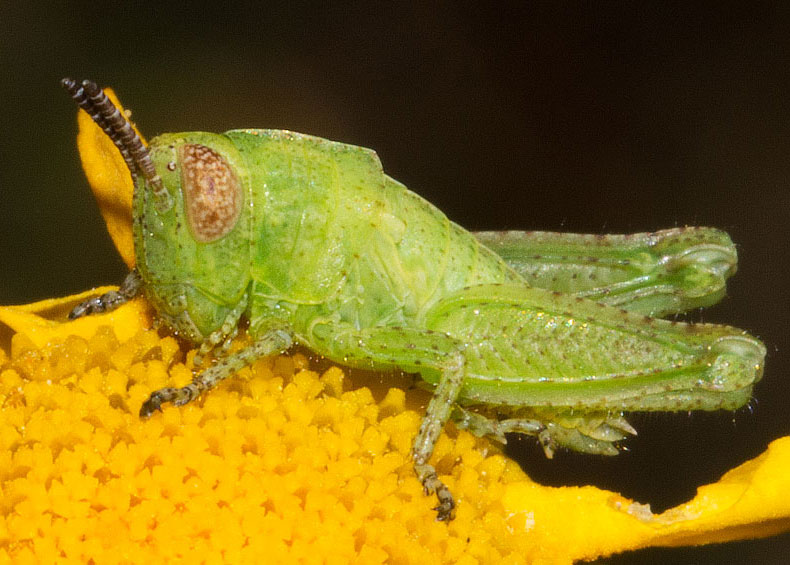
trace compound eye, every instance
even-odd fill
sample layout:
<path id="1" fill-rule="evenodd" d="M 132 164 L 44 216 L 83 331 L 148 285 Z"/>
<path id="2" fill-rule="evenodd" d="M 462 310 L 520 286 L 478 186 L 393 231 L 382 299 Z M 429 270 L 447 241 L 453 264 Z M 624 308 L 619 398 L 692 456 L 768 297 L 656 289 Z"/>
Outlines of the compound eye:
<path id="1" fill-rule="evenodd" d="M 242 203 L 241 183 L 231 165 L 218 153 L 209 147 L 198 144 L 185 144 L 179 148 L 181 164 L 182 190 L 185 202 L 187 220 L 191 231 L 197 241 L 206 243 L 214 241 L 222 237 L 232 230 L 238 220 Z"/>

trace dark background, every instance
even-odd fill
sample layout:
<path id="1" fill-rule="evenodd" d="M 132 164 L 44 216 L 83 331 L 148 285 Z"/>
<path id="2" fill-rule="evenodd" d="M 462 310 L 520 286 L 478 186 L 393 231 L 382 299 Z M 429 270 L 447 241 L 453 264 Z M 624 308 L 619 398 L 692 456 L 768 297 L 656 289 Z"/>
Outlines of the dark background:
<path id="1" fill-rule="evenodd" d="M 781 4 L 751 4 L 745 8 L 647 7 L 615 2 L 592 7 L 494 3 L 471 7 L 438 3 L 431 7 L 349 4 L 329 9 L 306 2 L 234 4 L 207 3 L 110 9 L 81 3 L 1 3 L 0 15 L 0 304 L 22 303 L 121 281 L 125 270 L 112 246 L 81 170 L 75 146 L 75 107 L 57 83 L 61 77 L 90 78 L 115 88 L 145 135 L 188 130 L 220 131 L 241 127 L 286 128 L 376 149 L 388 173 L 443 209 L 452 219 L 470 229 L 536 229 L 599 233 L 641 231 L 684 225 L 708 225 L 726 229 L 740 246 L 740 270 L 729 286 L 729 299 L 693 319 L 737 325 L 764 339 L 769 349 L 766 373 L 752 407 L 733 414 L 654 414 L 633 419 L 641 435 L 628 443 L 630 451 L 612 459 L 564 453 L 547 462 L 533 440 L 514 441 L 510 451 L 536 480 L 549 484 L 593 484 L 618 491 L 661 510 L 690 498 L 698 485 L 714 481 L 728 469 L 762 452 L 771 439 L 790 433 L 787 336 L 790 319 L 788 216 L 790 209 L 790 88 L 788 39 L 790 8 Z M 767 540 L 701 548 L 647 551 L 613 558 L 608 563 L 781 563 L 790 549 L 790 535 Z"/>

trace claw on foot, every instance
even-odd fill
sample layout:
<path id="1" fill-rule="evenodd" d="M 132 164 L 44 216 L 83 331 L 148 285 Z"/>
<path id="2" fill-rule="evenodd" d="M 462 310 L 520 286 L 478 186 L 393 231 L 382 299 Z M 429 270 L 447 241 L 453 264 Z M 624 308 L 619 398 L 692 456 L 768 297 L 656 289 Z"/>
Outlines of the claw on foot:
<path id="1" fill-rule="evenodd" d="M 442 484 L 442 488 L 437 489 L 437 496 L 440 504 L 433 508 L 437 513 L 437 521 L 451 521 L 454 517 L 455 503 L 449 489 Z"/>
<path id="2" fill-rule="evenodd" d="M 149 397 L 142 405 L 139 412 L 139 416 L 144 419 L 149 417 L 156 411 L 162 411 L 161 405 L 166 402 L 170 401 L 177 394 L 177 389 L 173 388 L 165 388 L 153 392 Z"/>
<path id="3" fill-rule="evenodd" d="M 153 392 L 140 408 L 139 416 L 144 419 L 149 417 L 156 411 L 162 411 L 161 405 L 171 401 L 176 406 L 181 406 L 195 399 L 200 394 L 201 390 L 199 385 L 194 382 L 180 388 L 167 387 Z"/>
<path id="4" fill-rule="evenodd" d="M 81 317 L 92 314 L 103 313 L 114 308 L 112 307 L 121 301 L 119 292 L 111 291 L 100 296 L 89 299 L 79 304 L 72 309 L 68 316 L 69 320 L 74 320 Z"/>
<path id="5" fill-rule="evenodd" d="M 452 495 L 448 487 L 439 479 L 433 466 L 426 464 L 415 465 L 415 470 L 423 486 L 424 493 L 428 495 L 435 493 L 438 499 L 439 504 L 434 509 L 437 513 L 437 520 L 442 521 L 451 521 L 454 517 L 455 502 Z"/>

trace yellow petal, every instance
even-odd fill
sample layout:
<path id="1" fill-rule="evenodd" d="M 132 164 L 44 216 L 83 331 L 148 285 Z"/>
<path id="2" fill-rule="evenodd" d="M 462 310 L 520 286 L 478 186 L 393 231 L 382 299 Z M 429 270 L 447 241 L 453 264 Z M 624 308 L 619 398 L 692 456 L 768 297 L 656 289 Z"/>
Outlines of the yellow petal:
<path id="1" fill-rule="evenodd" d="M 69 336 L 76 336 L 87 339 L 94 335 L 100 326 L 112 326 L 119 340 L 128 340 L 140 330 L 151 326 L 151 315 L 146 302 L 141 299 L 134 300 L 122 307 L 103 315 L 85 316 L 72 321 L 67 320 L 67 316 L 73 307 L 87 299 L 118 288 L 111 286 L 106 286 L 63 298 L 45 300 L 27 305 L 0 307 L 0 322 L 17 334 L 23 335 L 38 348 L 43 348 L 62 340 Z"/>
<path id="2" fill-rule="evenodd" d="M 84 171 L 99 205 L 110 235 L 124 262 L 132 269 L 135 263 L 132 233 L 132 219 L 131 215 L 133 188 L 130 172 L 119 150 L 104 132 L 94 123 L 86 112 L 80 110 L 78 114 L 78 123 L 79 131 L 77 139 L 78 147 Z M 123 111 L 117 98 L 112 90 L 108 88 L 104 91 L 112 101 Z"/>
<path id="3" fill-rule="evenodd" d="M 728 472 L 716 483 L 700 487 L 695 499 L 657 515 L 652 514 L 648 507 L 622 497 L 615 493 L 590 487 L 569 487 L 554 489 L 521 482 L 508 485 L 503 501 L 506 513 L 512 514 L 514 526 L 530 529 L 544 539 L 541 548 L 542 557 L 550 561 L 552 556 L 564 554 L 569 560 L 589 559 L 639 547 L 693 545 L 770 536 L 790 529 L 790 498 L 786 494 L 790 488 L 790 436 L 773 441 L 762 455 Z"/>

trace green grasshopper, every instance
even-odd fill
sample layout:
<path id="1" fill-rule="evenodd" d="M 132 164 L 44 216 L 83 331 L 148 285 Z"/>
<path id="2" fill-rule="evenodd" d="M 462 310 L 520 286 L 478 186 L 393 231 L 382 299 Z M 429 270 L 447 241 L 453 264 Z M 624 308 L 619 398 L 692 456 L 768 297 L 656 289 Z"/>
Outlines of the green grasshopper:
<path id="1" fill-rule="evenodd" d="M 711 228 L 688 228 L 622 236 L 601 236 L 531 232 L 468 232 L 384 172 L 376 154 L 371 150 L 282 130 L 246 129 L 217 134 L 201 132 L 162 134 L 145 147 L 128 122 L 95 83 L 63 79 L 63 86 L 113 141 L 125 159 L 134 182 L 133 219 L 136 265 L 119 289 L 75 307 L 72 317 L 114 308 L 142 292 L 168 327 L 200 347 L 200 356 L 215 352 L 219 359 L 184 387 L 155 390 L 139 411 L 146 419 L 167 402 L 182 406 L 254 360 L 281 352 L 297 343 L 346 366 L 416 372 L 434 391 L 412 449 L 414 469 L 427 494 L 436 493 L 439 521 L 453 518 L 455 501 L 429 461 L 437 439 L 448 419 L 476 434 L 504 441 L 507 431 L 535 435 L 549 457 L 558 446 L 589 453 L 617 454 L 615 443 L 636 432 L 622 416 L 627 411 L 733 410 L 747 403 L 763 369 L 764 344 L 739 329 L 718 325 L 678 323 L 657 318 L 714 303 L 724 295 L 725 281 L 736 269 L 735 249 L 727 234 Z M 225 352 L 244 317 L 254 343 L 232 355 Z"/>

